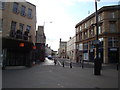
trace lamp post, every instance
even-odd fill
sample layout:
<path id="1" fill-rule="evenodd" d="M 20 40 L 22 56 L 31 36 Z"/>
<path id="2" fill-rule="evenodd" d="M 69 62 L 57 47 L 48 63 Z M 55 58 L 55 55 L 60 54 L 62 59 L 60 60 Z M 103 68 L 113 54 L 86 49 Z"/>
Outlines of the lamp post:
<path id="1" fill-rule="evenodd" d="M 100 75 L 101 74 L 100 69 L 101 71 L 101 62 L 99 56 L 99 39 L 98 34 L 99 36 L 98 29 L 98 17 L 97 4 L 97 0 L 95 0 L 95 7 L 96 13 L 95 11 L 96 22 L 95 27 L 96 25 L 96 44 L 95 42 L 96 46 L 96 56 L 94 62 L 94 75 Z M 100 1 L 101 0 L 99 0 L 99 1 Z"/>

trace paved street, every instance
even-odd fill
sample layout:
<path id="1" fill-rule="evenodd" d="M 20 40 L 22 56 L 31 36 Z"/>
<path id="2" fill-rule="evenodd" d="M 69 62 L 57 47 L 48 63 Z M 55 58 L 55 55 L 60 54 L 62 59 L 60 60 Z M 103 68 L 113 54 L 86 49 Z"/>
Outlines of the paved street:
<path id="1" fill-rule="evenodd" d="M 46 59 L 45 62 L 42 63 L 38 65 L 33 66 L 32 68 L 21 67 L 7 67 L 6 70 L 3 71 L 3 88 L 117 88 L 118 86 L 118 72 L 113 65 L 109 66 L 104 66 L 103 70 L 101 72 L 101 76 L 95 76 L 93 73 L 93 68 L 91 67 L 85 67 L 82 69 L 80 66 L 81 65 L 76 65 L 74 64 L 72 69 L 71 67 L 70 69 L 69 64 L 66 63 L 66 66 L 64 67 L 61 66 L 62 64 L 59 59 L 59 63 L 55 66 L 53 60 L 50 60 Z M 87 66 L 88 65 L 86 64 L 85 66 Z M 90 64 L 87 64 L 89 65 L 90 66 Z"/>

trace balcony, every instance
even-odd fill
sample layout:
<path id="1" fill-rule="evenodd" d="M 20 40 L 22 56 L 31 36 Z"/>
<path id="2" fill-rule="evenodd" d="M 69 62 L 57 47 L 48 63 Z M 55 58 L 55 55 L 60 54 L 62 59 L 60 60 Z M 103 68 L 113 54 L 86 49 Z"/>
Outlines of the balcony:
<path id="1" fill-rule="evenodd" d="M 23 34 L 22 31 L 18 30 L 16 32 L 14 31 L 10 31 L 10 37 L 16 39 L 22 40 L 31 41 L 31 34 L 30 36 L 28 31 L 25 31 Z"/>

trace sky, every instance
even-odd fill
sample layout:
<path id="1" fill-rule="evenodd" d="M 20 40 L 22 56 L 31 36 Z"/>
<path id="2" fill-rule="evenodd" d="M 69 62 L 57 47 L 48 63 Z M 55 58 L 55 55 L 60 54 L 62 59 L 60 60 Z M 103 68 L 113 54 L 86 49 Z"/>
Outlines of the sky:
<path id="1" fill-rule="evenodd" d="M 50 49 L 54 49 L 53 50 L 57 51 L 59 47 L 59 41 L 61 37 L 62 41 L 68 41 L 70 37 L 76 36 L 75 35 L 75 25 L 88 16 L 94 12 L 95 12 L 95 9 L 94 0 L 25 0 L 32 3 L 35 5 L 36 5 L 36 11 L 37 21 L 36 30 L 38 26 L 43 26 L 44 24 L 44 30 L 46 37 L 46 44 L 52 48 Z M 118 5 L 118 1 L 120 1 L 120 0 L 100 0 L 97 4 L 99 9 L 104 6 L 117 5 Z"/>

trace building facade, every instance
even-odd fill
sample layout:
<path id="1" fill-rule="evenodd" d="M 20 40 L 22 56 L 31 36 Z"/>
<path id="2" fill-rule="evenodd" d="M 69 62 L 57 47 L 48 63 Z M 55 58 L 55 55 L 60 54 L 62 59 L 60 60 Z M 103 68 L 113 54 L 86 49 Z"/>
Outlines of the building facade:
<path id="1" fill-rule="evenodd" d="M 107 6 L 103 7 L 98 10 L 98 24 L 99 42 L 99 57 L 100 57 L 102 62 L 105 63 L 117 63 L 120 58 L 120 26 L 120 5 L 117 5 L 113 6 Z M 95 25 L 96 21 L 95 17 L 95 13 L 92 14 L 80 22 L 75 26 L 76 30 L 76 49 L 77 47 L 76 54 L 76 59 L 79 60 L 84 60 L 93 62 L 94 60 L 95 55 L 96 51 L 95 53 L 96 48 L 95 50 L 96 31 L 96 27 Z"/>
<path id="2" fill-rule="evenodd" d="M 67 42 L 65 41 L 61 41 L 61 38 L 59 44 L 58 54 L 60 58 L 66 58 L 67 56 Z"/>
<path id="3" fill-rule="evenodd" d="M 1 2 L 2 4 L 2 8 L 1 6 L 0 12 L 2 12 L 2 16 L 0 20 L 1 20 L 2 26 L 2 31 L 1 29 L 2 35 L 2 45 L 3 63 L 3 67 L 8 66 L 14 66 L 21 65 L 30 66 L 32 63 L 33 58 L 32 55 L 33 55 L 32 52 L 33 46 L 35 45 L 35 41 L 36 25 L 36 6 L 28 2 Z"/>
<path id="4" fill-rule="evenodd" d="M 38 30 L 36 32 L 36 41 L 35 46 L 36 44 L 36 51 L 35 49 L 36 53 L 36 57 L 37 55 L 36 60 L 39 61 L 44 61 L 45 59 L 45 49 L 46 37 L 44 31 L 44 26 L 38 26 Z"/>
<path id="5" fill-rule="evenodd" d="M 50 46 L 47 45 L 49 44 L 46 44 L 45 49 L 45 56 L 48 57 L 50 55 L 52 55 L 52 50 Z"/>
<path id="6" fill-rule="evenodd" d="M 76 57 L 76 44 L 75 46 L 76 42 L 75 44 L 76 40 L 76 37 L 75 36 L 71 38 L 70 36 L 70 40 L 67 41 L 67 58 L 72 60 L 76 60 L 75 55 Z"/>
<path id="7" fill-rule="evenodd" d="M 28 2 L 2 2 L 3 4 L 2 11 L 2 15 L 3 29 L 2 36 L 5 37 L 12 37 L 25 40 L 27 39 L 29 41 L 33 41 L 31 42 L 35 43 L 35 39 L 36 23 L 36 6 Z M 26 37 L 25 39 L 24 35 L 27 34 L 28 34 L 29 37 L 28 38 Z M 20 38 L 19 35 L 16 34 L 21 34 Z"/>

